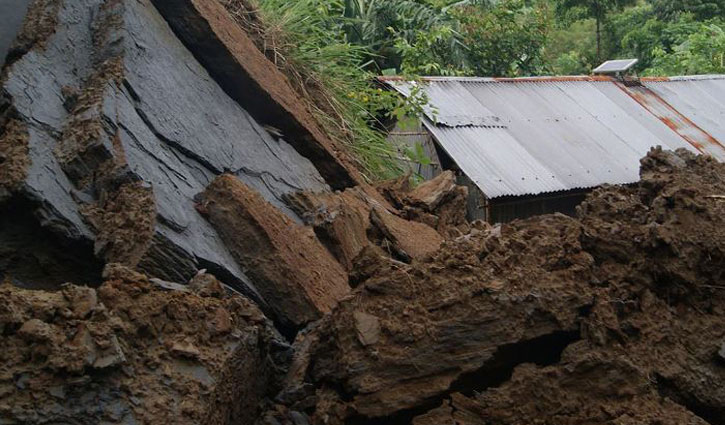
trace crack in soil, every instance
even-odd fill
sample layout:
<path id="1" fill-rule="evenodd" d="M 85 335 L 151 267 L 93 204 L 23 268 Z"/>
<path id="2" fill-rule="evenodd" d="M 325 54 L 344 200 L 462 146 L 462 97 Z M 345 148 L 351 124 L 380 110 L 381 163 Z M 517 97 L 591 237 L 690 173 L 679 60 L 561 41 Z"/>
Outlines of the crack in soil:
<path id="1" fill-rule="evenodd" d="M 381 418 L 371 418 L 360 416 L 348 418 L 347 425 L 388 425 L 411 424 L 413 419 L 438 407 L 454 393 L 460 393 L 468 397 L 472 397 L 491 388 L 497 388 L 510 380 L 516 367 L 526 363 L 532 363 L 542 367 L 554 365 L 560 362 L 563 351 L 571 344 L 581 339 L 580 331 L 559 331 L 525 341 L 498 347 L 492 358 L 477 370 L 461 375 L 453 382 L 445 393 L 416 407 L 399 411 L 392 415 Z"/>
<path id="2" fill-rule="evenodd" d="M 668 398 L 674 402 L 682 406 L 711 425 L 725 425 L 725 411 L 720 407 L 709 405 L 704 403 L 678 386 L 673 380 L 666 378 L 658 374 L 656 376 L 656 385 L 658 393 L 663 397 Z"/>

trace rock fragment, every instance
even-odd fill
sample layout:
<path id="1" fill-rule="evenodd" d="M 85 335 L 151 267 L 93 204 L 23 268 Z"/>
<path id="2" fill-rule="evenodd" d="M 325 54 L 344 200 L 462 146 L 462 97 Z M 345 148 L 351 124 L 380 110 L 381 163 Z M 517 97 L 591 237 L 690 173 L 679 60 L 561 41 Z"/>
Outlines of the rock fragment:
<path id="1" fill-rule="evenodd" d="M 365 247 L 371 243 L 369 239 L 371 201 L 366 191 L 359 187 L 354 187 L 343 192 L 327 193 L 300 192 L 287 196 L 286 201 L 302 217 L 306 224 L 313 227 L 320 240 L 325 246 L 348 271 L 352 270 L 355 259 Z"/>
<path id="2" fill-rule="evenodd" d="M 408 202 L 413 205 L 416 205 L 426 209 L 428 211 L 434 211 L 440 205 L 442 201 L 452 193 L 457 187 L 453 171 L 445 171 L 433 179 L 420 184 L 407 195 Z"/>
<path id="3" fill-rule="evenodd" d="M 38 319 L 30 319 L 22 325 L 18 331 L 18 335 L 25 340 L 32 342 L 42 342 L 49 341 L 54 333 L 52 327 L 48 324 Z"/>
<path id="4" fill-rule="evenodd" d="M 191 279 L 188 285 L 189 289 L 197 293 L 203 297 L 212 297 L 221 298 L 226 295 L 226 290 L 221 282 L 214 276 L 205 272 L 200 272 Z"/>
<path id="5" fill-rule="evenodd" d="M 230 249 L 235 258 L 247 271 L 254 280 L 265 299 L 275 301 L 270 305 L 279 319 L 288 325 L 299 327 L 328 313 L 349 291 L 347 275 L 342 267 L 318 240 L 311 229 L 296 224 L 266 201 L 256 192 L 232 176 L 224 175 L 214 180 L 199 199 L 199 211 L 206 216 Z"/>
<path id="6" fill-rule="evenodd" d="M 188 341 L 176 341 L 172 343 L 170 350 L 175 355 L 185 358 L 194 359 L 198 358 L 201 353 L 198 348 L 194 346 L 194 344 Z"/>
<path id="7" fill-rule="evenodd" d="M 116 335 L 111 335 L 108 339 L 106 346 L 99 351 L 95 360 L 93 363 L 93 367 L 97 369 L 102 369 L 119 365 L 126 362 L 126 358 L 120 345 Z"/>
<path id="8" fill-rule="evenodd" d="M 73 285 L 65 285 L 62 292 L 70 304 L 75 318 L 84 319 L 96 309 L 98 305 L 98 301 L 96 292 L 93 288 L 85 287 L 81 287 Z"/>
<path id="9" fill-rule="evenodd" d="M 371 210 L 370 220 L 380 231 L 384 237 L 391 243 L 391 249 L 399 256 L 408 261 L 415 259 L 421 259 L 432 254 L 439 249 L 443 239 L 434 229 L 422 223 L 405 220 L 390 213 L 390 212 L 379 207 L 376 207 Z"/>
<path id="10" fill-rule="evenodd" d="M 367 346 L 376 344 L 380 338 L 380 325 L 379 320 L 376 316 L 357 311 L 353 314 L 355 321 L 355 325 L 357 332 L 358 339 L 362 345 Z"/>

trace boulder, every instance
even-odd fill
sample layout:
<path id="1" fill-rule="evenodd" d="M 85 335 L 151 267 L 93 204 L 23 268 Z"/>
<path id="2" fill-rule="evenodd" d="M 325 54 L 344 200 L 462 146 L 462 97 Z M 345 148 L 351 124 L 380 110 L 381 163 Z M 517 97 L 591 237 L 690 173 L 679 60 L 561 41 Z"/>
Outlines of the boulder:
<path id="1" fill-rule="evenodd" d="M 348 271 L 352 270 L 356 258 L 365 247 L 371 244 L 369 239 L 371 200 L 363 189 L 358 187 L 349 189 L 343 192 L 325 193 L 300 192 L 288 195 L 286 199 L 291 208 L 299 214 L 307 225 L 312 226 L 319 239 L 343 266 Z"/>
<path id="2" fill-rule="evenodd" d="M 370 216 L 370 220 L 382 234 L 383 238 L 389 242 L 391 250 L 398 256 L 407 261 L 414 259 L 421 259 L 432 254 L 439 249 L 443 239 L 434 229 L 423 223 L 413 221 L 409 221 L 399 217 L 380 207 L 376 207 L 371 210 Z"/>

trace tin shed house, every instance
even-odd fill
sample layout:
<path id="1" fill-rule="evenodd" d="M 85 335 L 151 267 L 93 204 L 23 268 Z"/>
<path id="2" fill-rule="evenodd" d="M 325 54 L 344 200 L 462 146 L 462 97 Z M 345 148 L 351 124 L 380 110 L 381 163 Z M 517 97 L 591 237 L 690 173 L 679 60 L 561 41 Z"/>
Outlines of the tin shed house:
<path id="1" fill-rule="evenodd" d="M 420 143 L 431 160 L 422 173 L 427 179 L 446 169 L 456 170 L 460 184 L 469 186 L 468 216 L 472 219 L 481 219 L 491 222 L 505 222 L 540 214 L 559 212 L 571 215 L 589 191 L 603 184 L 629 184 L 639 180 L 639 160 L 653 147 L 675 150 L 681 148 L 725 160 L 725 76 L 674 77 L 625 81 L 607 76 L 503 79 L 432 77 L 413 82 L 394 77 L 382 77 L 381 81 L 404 96 L 410 96 L 414 85 L 420 85 L 427 96 L 428 103 L 418 131 L 410 132 L 403 137 L 395 134 L 390 138 L 397 144 Z"/>

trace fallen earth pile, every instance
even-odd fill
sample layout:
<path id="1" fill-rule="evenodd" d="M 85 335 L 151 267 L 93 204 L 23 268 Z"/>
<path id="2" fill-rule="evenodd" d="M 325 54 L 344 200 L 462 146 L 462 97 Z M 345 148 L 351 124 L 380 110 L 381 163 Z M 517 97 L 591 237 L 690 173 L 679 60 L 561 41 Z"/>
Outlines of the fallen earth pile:
<path id="1" fill-rule="evenodd" d="M 467 192 L 450 170 L 414 188 L 407 177 L 373 186 L 364 181 L 343 148 L 327 137 L 293 87 L 217 0 L 27 0 L 0 33 L 0 52 L 4 52 L 0 89 L 0 424 L 111 424 L 174 423 L 286 425 L 349 424 L 725 424 L 725 165 L 705 156 L 654 149 L 641 162 L 641 179 L 636 185 L 599 187 L 578 207 L 577 216 L 547 215 L 496 226 L 465 220 Z"/>

